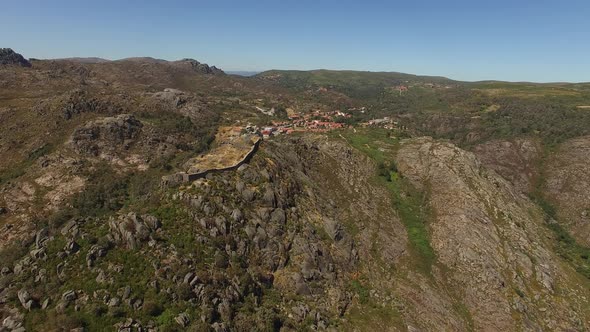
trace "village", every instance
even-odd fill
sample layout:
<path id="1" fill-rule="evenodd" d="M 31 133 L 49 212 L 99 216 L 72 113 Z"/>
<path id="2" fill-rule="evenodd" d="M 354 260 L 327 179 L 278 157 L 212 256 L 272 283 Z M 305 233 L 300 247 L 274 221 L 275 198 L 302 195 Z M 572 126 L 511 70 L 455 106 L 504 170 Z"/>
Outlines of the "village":
<path id="1" fill-rule="evenodd" d="M 282 121 L 273 120 L 270 125 L 260 127 L 255 125 L 249 124 L 242 129 L 243 133 L 248 134 L 255 134 L 267 139 L 273 136 L 286 135 L 302 132 L 325 132 L 337 129 L 349 128 L 353 128 L 353 125 L 347 123 L 347 119 L 353 118 L 350 112 L 356 111 L 365 113 L 366 109 L 364 106 L 360 108 L 351 108 L 346 113 L 339 110 L 331 111 L 325 111 L 317 110 L 307 113 L 296 112 L 291 109 L 287 110 L 287 116 L 288 120 Z M 379 127 L 387 129 L 395 129 L 399 124 L 388 117 L 380 118 L 357 124 L 362 127 Z M 274 115 L 274 109 L 267 111 L 257 107 L 258 110 L 267 115 Z"/>
<path id="2" fill-rule="evenodd" d="M 286 108 L 287 120 L 278 121 L 276 120 L 270 121 L 269 124 L 261 127 L 250 123 L 241 128 L 242 134 L 248 134 L 257 135 L 265 139 L 275 136 L 304 132 L 327 132 L 332 130 L 357 127 L 376 127 L 391 130 L 406 130 L 405 126 L 399 124 L 395 119 L 388 117 L 377 118 L 361 122 L 356 122 L 351 119 L 353 114 L 356 112 L 364 114 L 369 111 L 365 106 L 348 108 L 344 111 L 336 110 L 329 111 L 325 110 L 315 110 L 308 112 L 298 112 L 290 108 Z M 449 89 L 455 86 L 451 84 L 442 84 L 434 82 L 416 82 L 406 81 L 402 83 L 385 88 L 385 90 L 402 96 L 417 88 L 436 89 Z M 277 117 L 277 111 L 274 107 L 267 109 L 260 106 L 253 106 L 256 110 L 266 116 Z M 323 92 L 328 91 L 328 88 L 320 87 L 318 91 Z M 263 102 L 260 98 L 259 102 Z"/>

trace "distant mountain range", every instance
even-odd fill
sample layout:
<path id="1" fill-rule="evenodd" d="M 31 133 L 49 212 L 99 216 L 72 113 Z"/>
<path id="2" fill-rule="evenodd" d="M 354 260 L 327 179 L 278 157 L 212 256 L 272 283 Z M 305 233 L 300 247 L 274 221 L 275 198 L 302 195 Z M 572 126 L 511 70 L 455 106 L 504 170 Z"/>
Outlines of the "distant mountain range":
<path id="1" fill-rule="evenodd" d="M 51 59 L 54 60 L 60 60 L 71 61 L 90 64 L 95 63 L 103 63 L 115 61 L 132 61 L 155 62 L 167 62 L 166 60 L 153 58 L 149 57 L 133 57 L 125 58 L 117 60 L 112 60 L 96 57 L 70 57 L 68 58 L 63 58 Z M 255 76 L 263 71 L 227 71 L 227 74 L 248 77 Z"/>
<path id="2" fill-rule="evenodd" d="M 234 75 L 243 76 L 247 77 L 254 76 L 262 72 L 260 71 L 226 71 L 227 74 Z"/>
<path id="3" fill-rule="evenodd" d="M 56 60 L 62 60 L 73 61 L 83 63 L 103 63 L 112 61 L 112 60 L 96 57 L 71 57 L 69 58 L 63 58 L 53 59 Z"/>

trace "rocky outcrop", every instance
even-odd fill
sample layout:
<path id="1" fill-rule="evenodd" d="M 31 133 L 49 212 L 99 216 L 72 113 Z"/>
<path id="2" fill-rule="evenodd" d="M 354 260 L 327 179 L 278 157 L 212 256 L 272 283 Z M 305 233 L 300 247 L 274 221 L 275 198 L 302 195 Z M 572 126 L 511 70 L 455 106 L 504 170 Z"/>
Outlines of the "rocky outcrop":
<path id="1" fill-rule="evenodd" d="M 77 153 L 93 156 L 97 156 L 105 152 L 111 152 L 119 148 L 128 149 L 137 137 L 141 131 L 143 124 L 132 115 L 126 114 L 122 114 L 117 116 L 101 118 L 90 122 L 75 130 L 71 138 L 70 143 Z"/>
<path id="2" fill-rule="evenodd" d="M 24 289 L 22 289 L 18 291 L 18 298 L 22 306 L 27 310 L 31 310 L 34 304 L 34 302 L 30 295 L 28 291 Z"/>
<path id="3" fill-rule="evenodd" d="M 220 69 L 214 66 L 209 66 L 208 64 L 202 63 L 196 60 L 188 58 L 186 58 L 175 62 L 176 64 L 183 65 L 187 65 L 189 66 L 195 71 L 202 74 L 215 75 L 224 75 L 225 73 Z"/>
<path id="4" fill-rule="evenodd" d="M 397 157 L 399 171 L 418 188 L 429 191 L 429 204 L 433 211 L 433 218 L 428 224 L 432 244 L 439 262 L 448 270 L 447 277 L 452 285 L 461 285 L 460 297 L 472 317 L 475 330 L 585 330 L 588 326 L 589 313 L 585 307 L 589 290 L 579 285 L 571 267 L 565 266 L 551 250 L 541 211 L 500 176 L 484 167 L 474 154 L 462 150 L 449 143 L 438 142 L 428 138 L 404 141 Z"/>
<path id="5" fill-rule="evenodd" d="M 64 119 L 69 120 L 78 115 L 85 113 L 95 113 L 103 115 L 114 115 L 122 112 L 122 108 L 118 105 L 95 97 L 91 97 L 88 92 L 80 89 L 75 89 L 67 94 L 67 99 L 64 103 L 63 108 L 61 109 Z"/>
<path id="6" fill-rule="evenodd" d="M 566 141 L 558 146 L 557 151 L 547 159 L 545 171 L 545 192 L 549 200 L 555 204 L 558 220 L 570 233 L 573 237 L 586 246 L 590 246 L 590 135 Z"/>
<path id="7" fill-rule="evenodd" d="M 175 321 L 183 328 L 186 328 L 190 322 L 190 320 L 187 314 L 186 313 L 182 313 L 175 317 Z"/>
<path id="8" fill-rule="evenodd" d="M 163 91 L 155 93 L 151 96 L 156 99 L 164 102 L 169 104 L 174 107 L 182 106 L 187 101 L 187 97 L 185 93 L 179 90 L 170 88 L 163 89 Z"/>
<path id="9" fill-rule="evenodd" d="M 538 140 L 530 138 L 522 138 L 511 140 L 499 140 L 491 141 L 475 146 L 473 151 L 480 161 L 487 167 L 495 171 L 515 186 L 515 188 L 524 193 L 529 193 L 533 188 L 533 183 L 538 173 L 540 159 L 542 156 L 542 147 Z"/>
<path id="10" fill-rule="evenodd" d="M 22 55 L 15 52 L 12 49 L 8 48 L 0 48 L 0 65 L 15 65 L 25 67 L 31 67 L 31 63 L 22 56 Z"/>
<path id="11" fill-rule="evenodd" d="M 139 216 L 134 213 L 129 213 L 129 214 L 115 218 L 110 218 L 109 223 L 110 233 L 115 243 L 120 244 L 130 249 L 136 249 L 144 242 L 148 241 L 150 238 L 152 233 L 156 232 L 161 226 L 161 225 L 158 219 L 149 215 Z M 98 249 L 96 254 L 98 254 L 100 249 Z"/>

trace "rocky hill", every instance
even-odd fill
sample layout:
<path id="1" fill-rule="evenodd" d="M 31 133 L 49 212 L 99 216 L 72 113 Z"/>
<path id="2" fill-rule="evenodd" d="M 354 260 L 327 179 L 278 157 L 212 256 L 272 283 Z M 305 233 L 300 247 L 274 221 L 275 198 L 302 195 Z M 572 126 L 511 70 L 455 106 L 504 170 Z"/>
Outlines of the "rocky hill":
<path id="1" fill-rule="evenodd" d="M 12 49 L 8 48 L 0 48 L 0 65 L 16 65 L 24 67 L 31 67 L 31 63 L 22 56 L 22 55 L 15 52 Z"/>
<path id="2" fill-rule="evenodd" d="M 586 246 L 590 246 L 590 136 L 584 136 L 566 141 L 558 147 L 554 158 L 548 158 L 549 162 L 545 171 L 546 176 L 544 186 L 548 198 L 555 204 L 556 212 L 555 217 L 562 222 L 575 238 Z"/>
<path id="3" fill-rule="evenodd" d="M 211 74 L 220 75 L 225 74 L 222 70 L 214 66 L 210 66 L 204 63 L 201 63 L 193 59 L 189 59 L 187 58 L 177 61 L 173 63 L 180 65 L 188 65 L 194 70 L 200 73 L 205 74 Z"/>
<path id="4" fill-rule="evenodd" d="M 414 141 L 404 142 L 399 153 L 399 170 L 418 187 L 428 186 L 430 194 L 430 205 L 436 217 L 429 224 L 433 249 L 437 252 L 438 263 L 445 267 L 445 276 L 447 283 L 464 285 L 458 296 L 471 314 L 474 330 L 584 330 L 588 313 L 584 308 L 586 301 L 587 284 L 572 268 L 559 263 L 560 259 L 552 250 L 553 243 L 546 240 L 550 235 L 544 224 L 543 212 L 505 180 L 492 171 L 485 169 L 474 155 L 449 144 L 436 142 L 429 139 L 419 139 Z M 567 312 L 572 316 L 559 314 Z"/>
<path id="5" fill-rule="evenodd" d="M 460 84 L 437 78 L 351 72 L 290 74 L 287 81 L 264 74 L 253 78 L 236 77 L 194 60 L 164 61 L 145 57 L 115 61 L 33 60 L 33 67 L 0 66 L 0 155 L 9 157 L 0 159 L 0 331 L 10 331 L 396 331 L 587 331 L 590 327 L 590 251 L 588 247 L 588 138 L 569 119 L 579 111 L 542 106 L 540 112 L 560 119 L 547 134 L 540 124 L 523 131 L 526 118 L 533 116 L 529 89 L 526 103 L 503 104 L 496 97 L 471 104 L 475 87 L 442 87 L 435 84 Z M 217 161 L 224 156 L 214 155 L 254 135 L 245 128 L 270 125 L 280 119 L 259 112 L 256 107 L 288 108 L 302 110 L 332 109 L 341 102 L 351 107 L 350 128 L 324 132 L 302 132 L 265 139 L 247 162 L 225 171 L 211 172 L 191 182 L 164 181 L 206 155 Z M 395 128 L 361 127 L 360 121 L 387 111 L 377 105 L 410 92 L 385 93 L 377 104 L 368 103 L 374 87 L 411 80 L 424 85 L 409 99 L 394 101 L 397 106 L 416 102 L 427 93 L 460 108 L 433 110 L 420 114 L 409 109 L 387 113 L 399 122 Z M 305 87 L 289 87 L 300 76 L 305 78 Z M 317 91 L 317 80 L 327 90 Z M 431 131 L 435 137 L 420 136 Z"/>

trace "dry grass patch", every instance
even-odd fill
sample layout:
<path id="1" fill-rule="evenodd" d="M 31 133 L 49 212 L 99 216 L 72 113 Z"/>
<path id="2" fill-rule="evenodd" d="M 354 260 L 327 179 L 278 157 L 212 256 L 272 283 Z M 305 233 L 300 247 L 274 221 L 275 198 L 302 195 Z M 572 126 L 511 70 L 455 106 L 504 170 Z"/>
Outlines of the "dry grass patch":
<path id="1" fill-rule="evenodd" d="M 211 150 L 193 159 L 188 162 L 189 168 L 189 173 L 194 173 L 201 172 L 212 169 L 220 169 L 230 167 L 238 163 L 249 153 L 253 146 L 259 138 L 258 136 L 243 134 L 241 132 L 241 127 L 220 127 L 217 133 Z"/>

